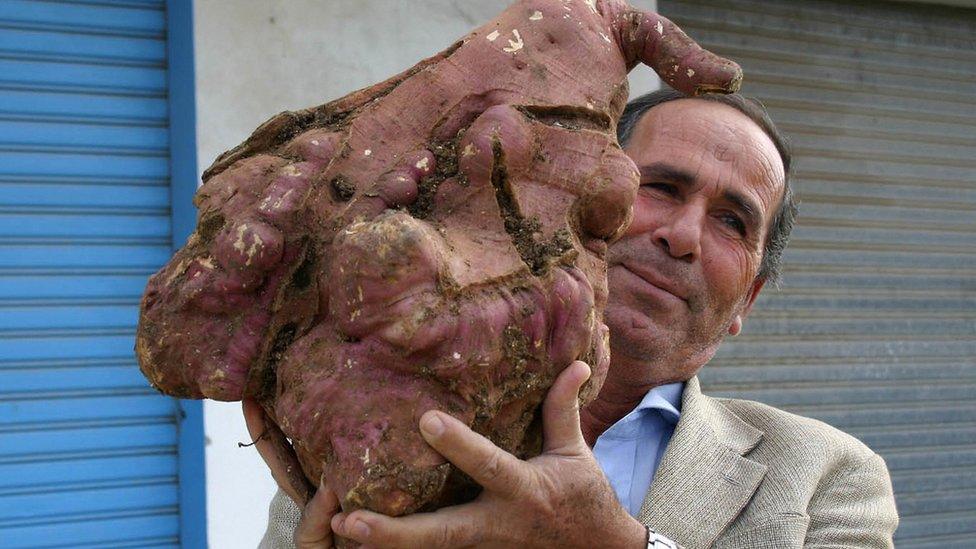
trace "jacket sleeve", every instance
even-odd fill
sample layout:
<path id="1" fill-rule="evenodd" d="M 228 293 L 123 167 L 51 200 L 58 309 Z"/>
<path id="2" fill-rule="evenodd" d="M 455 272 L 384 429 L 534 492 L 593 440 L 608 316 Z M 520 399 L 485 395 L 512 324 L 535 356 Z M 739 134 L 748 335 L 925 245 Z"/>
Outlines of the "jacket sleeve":
<path id="1" fill-rule="evenodd" d="M 824 478 L 810 502 L 808 509 L 810 520 L 804 547 L 891 548 L 893 535 L 899 522 L 889 474 L 884 461 L 880 456 L 874 454 L 833 475 Z"/>
<path id="2" fill-rule="evenodd" d="M 286 493 L 279 489 L 271 501 L 269 512 L 269 518 L 268 527 L 259 545 L 259 549 L 291 549 L 295 548 L 294 539 L 294 534 L 301 518 L 301 510 Z"/>

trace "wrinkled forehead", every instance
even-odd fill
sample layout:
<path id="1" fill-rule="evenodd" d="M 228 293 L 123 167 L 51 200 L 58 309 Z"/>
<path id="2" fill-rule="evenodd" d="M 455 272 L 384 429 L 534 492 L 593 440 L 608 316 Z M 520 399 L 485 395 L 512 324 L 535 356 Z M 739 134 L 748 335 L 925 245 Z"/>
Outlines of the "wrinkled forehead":
<path id="1" fill-rule="evenodd" d="M 638 123 L 626 150 L 639 165 L 661 161 L 694 164 L 688 167 L 698 171 L 710 165 L 727 173 L 734 173 L 738 179 L 762 194 L 779 196 L 784 188 L 785 171 L 782 159 L 773 141 L 757 123 L 735 108 L 718 102 L 689 98 L 667 102 L 651 108 Z"/>

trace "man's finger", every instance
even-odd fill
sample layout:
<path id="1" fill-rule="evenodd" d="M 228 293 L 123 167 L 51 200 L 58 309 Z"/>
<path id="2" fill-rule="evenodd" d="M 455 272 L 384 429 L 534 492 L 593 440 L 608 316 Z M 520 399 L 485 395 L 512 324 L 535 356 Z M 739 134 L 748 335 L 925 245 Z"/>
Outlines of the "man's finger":
<path id="1" fill-rule="evenodd" d="M 709 92 L 730 93 L 740 90 L 742 76 L 741 68 L 735 62 L 716 55 L 700 46 L 675 24 L 661 15 L 633 8 L 628 15 L 619 19 L 619 23 L 622 27 L 618 33 L 623 41 L 622 47 L 630 63 L 642 62 L 655 70 L 662 79 L 673 88 L 691 95 Z"/>
<path id="2" fill-rule="evenodd" d="M 550 389 L 543 404 L 543 451 L 547 453 L 565 450 L 576 450 L 586 446 L 581 430 L 578 400 L 579 389 L 590 376 L 591 370 L 585 362 L 575 361 L 561 372 Z"/>
<path id="3" fill-rule="evenodd" d="M 334 491 L 323 481 L 313 497 L 303 511 L 302 518 L 294 534 L 296 549 L 331 549 L 333 545 L 333 535 L 331 525 L 332 518 L 339 510 L 339 500 Z"/>
<path id="4" fill-rule="evenodd" d="M 455 418 L 442 412 L 431 410 L 423 415 L 420 422 L 421 433 L 430 445 L 445 458 L 468 475 L 485 489 L 511 495 L 517 494 L 524 484 L 526 464 L 496 446 L 486 438 L 476 433 L 463 423 Z"/>
<path id="5" fill-rule="evenodd" d="M 275 425 L 267 421 L 264 410 L 256 400 L 246 398 L 242 403 L 243 413 L 249 434 L 260 455 L 265 462 L 277 484 L 300 507 L 304 507 L 312 495 L 313 487 L 305 478 L 294 452 L 281 430 Z"/>
<path id="6" fill-rule="evenodd" d="M 332 527 L 338 535 L 355 540 L 370 547 L 420 547 L 434 549 L 464 547 L 475 545 L 485 537 L 488 523 L 468 504 L 463 506 L 447 507 L 432 513 L 420 513 L 399 517 L 391 517 L 363 510 L 358 510 L 348 514 L 338 514 L 332 520 Z"/>
<path id="7" fill-rule="evenodd" d="M 264 411 L 258 402 L 252 399 L 244 399 L 242 403 L 243 414 L 250 437 L 259 454 L 266 464 L 279 487 L 289 495 L 293 501 L 301 505 L 300 499 L 296 491 L 285 481 L 284 466 L 279 460 L 277 454 L 269 446 L 266 439 L 267 428 Z"/>

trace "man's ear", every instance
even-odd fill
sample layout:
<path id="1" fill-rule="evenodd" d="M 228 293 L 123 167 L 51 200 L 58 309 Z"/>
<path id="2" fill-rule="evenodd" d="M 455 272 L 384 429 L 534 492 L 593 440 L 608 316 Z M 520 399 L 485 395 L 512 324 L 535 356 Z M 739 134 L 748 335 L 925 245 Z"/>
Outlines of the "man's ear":
<path id="1" fill-rule="evenodd" d="M 751 310 L 766 281 L 765 278 L 756 278 L 752 286 L 745 302 L 740 311 L 734 315 L 728 330 L 729 335 L 736 336 L 741 332 L 744 320 Z"/>

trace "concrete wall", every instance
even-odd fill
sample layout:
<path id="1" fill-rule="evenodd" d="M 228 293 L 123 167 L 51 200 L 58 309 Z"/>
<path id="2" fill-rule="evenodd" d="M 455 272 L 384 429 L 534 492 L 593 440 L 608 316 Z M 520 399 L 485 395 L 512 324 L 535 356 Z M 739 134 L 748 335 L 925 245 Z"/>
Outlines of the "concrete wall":
<path id="1" fill-rule="evenodd" d="M 198 155 L 201 173 L 218 154 L 244 140 L 256 126 L 277 112 L 320 104 L 400 72 L 441 49 L 488 20 L 510 3 L 502 0 L 426 0 L 422 1 L 370 0 L 197 0 L 194 4 L 197 85 Z M 254 448 L 238 448 L 238 441 L 249 441 L 238 403 L 205 402 L 208 537 L 211 548 L 255 547 L 267 524 L 267 504 L 276 487 Z M 638 68 L 631 76 L 632 95 L 656 88 L 659 82 L 649 69 Z M 653 11 L 657 0 L 632 0 L 632 4 Z"/>

